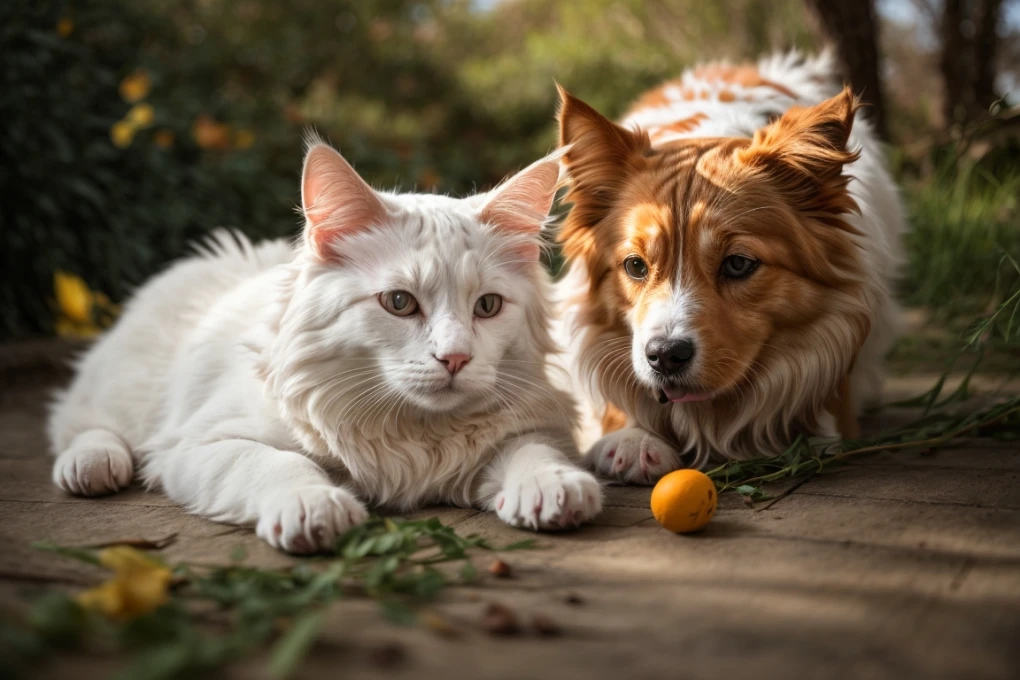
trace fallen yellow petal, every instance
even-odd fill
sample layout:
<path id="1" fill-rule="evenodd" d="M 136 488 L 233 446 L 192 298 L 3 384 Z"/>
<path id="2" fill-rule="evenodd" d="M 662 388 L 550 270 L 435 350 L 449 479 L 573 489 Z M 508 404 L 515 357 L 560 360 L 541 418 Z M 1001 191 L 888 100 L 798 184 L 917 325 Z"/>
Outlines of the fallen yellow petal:
<path id="1" fill-rule="evenodd" d="M 144 553 L 128 547 L 120 546 L 101 551 L 98 556 L 101 564 L 116 571 L 113 578 L 97 587 L 81 593 L 76 599 L 82 607 L 116 618 L 132 618 L 149 612 L 165 603 L 168 598 L 168 589 L 173 576 L 169 569 Z"/>
<path id="2" fill-rule="evenodd" d="M 62 17 L 57 23 L 56 29 L 59 36 L 63 38 L 69 37 L 72 33 L 74 29 L 74 23 L 69 17 Z"/>
<path id="3" fill-rule="evenodd" d="M 78 594 L 75 599 L 82 608 L 99 612 L 109 617 L 117 616 L 124 609 L 124 605 L 120 587 L 115 578 L 96 587 Z"/>
<path id="4" fill-rule="evenodd" d="M 57 304 L 61 312 L 73 322 L 82 323 L 91 322 L 94 298 L 92 292 L 81 278 L 69 273 L 59 271 L 54 274 L 54 288 Z"/>
<path id="5" fill-rule="evenodd" d="M 143 552 L 128 546 L 115 546 L 102 550 L 97 556 L 102 565 L 119 573 L 123 573 L 136 570 L 166 569 L 166 567 Z"/>

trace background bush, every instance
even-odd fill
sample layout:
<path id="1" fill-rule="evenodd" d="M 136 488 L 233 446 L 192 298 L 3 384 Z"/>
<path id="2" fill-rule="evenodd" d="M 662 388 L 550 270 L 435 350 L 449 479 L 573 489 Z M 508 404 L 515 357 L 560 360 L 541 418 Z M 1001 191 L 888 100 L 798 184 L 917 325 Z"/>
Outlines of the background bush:
<path id="1" fill-rule="evenodd" d="M 6 0 L 0 4 L 0 230 L 4 263 L 0 293 L 0 340 L 53 332 L 52 279 L 56 269 L 72 272 L 116 300 L 185 250 L 187 243 L 215 226 L 234 226 L 257 238 L 294 233 L 303 130 L 311 125 L 330 139 L 369 181 L 380 187 L 461 193 L 484 188 L 555 147 L 555 79 L 611 116 L 619 113 L 632 97 L 698 59 L 754 57 L 767 49 L 817 46 L 801 0 L 655 0 L 515 1 L 484 10 L 465 0 L 133 0 Z M 911 301 L 937 304 L 955 280 L 956 255 L 975 268 L 967 285 L 972 294 L 990 286 L 988 249 L 1016 245 L 1018 164 L 1013 152 L 1000 155 L 993 183 L 970 181 L 980 173 L 920 170 L 916 162 L 902 164 L 919 235 L 912 242 L 925 259 L 912 261 L 904 291 Z M 892 128 L 902 134 L 923 134 L 928 98 L 890 102 Z M 139 115 L 138 104 L 151 107 L 152 121 L 126 132 L 124 119 Z M 904 54 L 904 36 L 892 31 L 894 54 Z"/>

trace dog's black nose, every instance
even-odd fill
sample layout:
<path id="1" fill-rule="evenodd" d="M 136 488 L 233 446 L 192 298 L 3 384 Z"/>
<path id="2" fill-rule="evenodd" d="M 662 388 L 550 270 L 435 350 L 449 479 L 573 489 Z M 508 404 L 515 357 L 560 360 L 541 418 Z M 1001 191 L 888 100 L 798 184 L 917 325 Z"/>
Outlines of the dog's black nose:
<path id="1" fill-rule="evenodd" d="M 653 370 L 664 375 L 674 375 L 682 372 L 693 358 L 695 350 L 694 343 L 688 339 L 654 339 L 646 345 L 646 359 Z"/>

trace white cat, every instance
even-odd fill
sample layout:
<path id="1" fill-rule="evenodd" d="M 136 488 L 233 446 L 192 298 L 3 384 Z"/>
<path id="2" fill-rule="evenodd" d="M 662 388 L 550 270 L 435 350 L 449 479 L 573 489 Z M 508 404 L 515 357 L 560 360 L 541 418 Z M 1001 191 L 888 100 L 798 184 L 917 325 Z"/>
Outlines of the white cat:
<path id="1" fill-rule="evenodd" d="M 256 526 L 256 533 L 273 546 L 299 554 L 327 549 L 338 535 L 367 518 L 364 502 L 405 511 L 432 501 L 493 510 L 508 524 L 542 530 L 571 527 L 591 518 L 601 510 L 601 490 L 593 475 L 574 466 L 575 446 L 571 438 L 575 407 L 568 394 L 555 390 L 545 378 L 546 356 L 553 348 L 548 332 L 547 277 L 538 261 L 540 234 L 559 176 L 558 156 L 542 159 L 489 193 L 462 200 L 441 196 L 375 192 L 331 147 L 313 139 L 306 156 L 302 181 L 304 238 L 296 247 L 280 240 L 256 245 L 220 232 L 197 257 L 180 261 L 140 289 L 115 327 L 84 356 L 74 384 L 58 398 L 50 423 L 56 485 L 73 494 L 90 495 L 114 492 L 129 484 L 137 466 L 141 478 L 193 512 L 223 522 Z"/>

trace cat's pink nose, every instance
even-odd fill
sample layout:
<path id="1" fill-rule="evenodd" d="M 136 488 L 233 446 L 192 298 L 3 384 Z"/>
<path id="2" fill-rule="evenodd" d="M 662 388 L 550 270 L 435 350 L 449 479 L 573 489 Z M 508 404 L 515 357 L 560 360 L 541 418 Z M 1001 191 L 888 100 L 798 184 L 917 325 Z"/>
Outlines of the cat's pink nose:
<path id="1" fill-rule="evenodd" d="M 466 365 L 470 362 L 471 358 L 468 354 L 452 353 L 451 354 L 437 355 L 436 358 L 448 371 L 451 375 L 455 375 Z"/>

